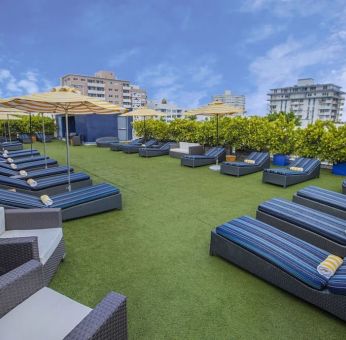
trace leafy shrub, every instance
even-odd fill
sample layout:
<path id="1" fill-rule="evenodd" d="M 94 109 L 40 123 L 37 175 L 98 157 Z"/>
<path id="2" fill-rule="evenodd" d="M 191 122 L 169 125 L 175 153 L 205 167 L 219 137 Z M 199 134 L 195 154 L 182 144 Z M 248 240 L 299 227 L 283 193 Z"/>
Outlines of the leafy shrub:
<path id="1" fill-rule="evenodd" d="M 323 149 L 321 153 L 323 159 L 328 161 L 334 164 L 346 161 L 346 126 L 345 124 L 341 126 L 337 127 L 333 124 L 331 124 L 328 129 L 324 133 L 321 140 L 322 147 Z"/>

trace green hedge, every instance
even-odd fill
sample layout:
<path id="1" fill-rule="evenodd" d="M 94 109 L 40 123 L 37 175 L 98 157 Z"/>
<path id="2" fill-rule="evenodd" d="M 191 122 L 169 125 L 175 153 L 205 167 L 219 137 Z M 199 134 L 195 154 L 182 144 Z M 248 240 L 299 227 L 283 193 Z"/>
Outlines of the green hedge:
<path id="1" fill-rule="evenodd" d="M 28 114 L 27 116 L 23 116 L 18 120 L 11 120 L 10 123 L 11 134 L 14 135 L 17 133 L 30 133 L 30 118 Z M 41 116 L 32 115 L 32 133 L 38 132 L 42 132 L 43 126 L 43 121 Z M 45 128 L 46 134 L 53 135 L 56 130 L 55 119 L 48 117 L 44 117 Z M 3 135 L 4 131 L 4 122 L 5 124 L 5 129 L 7 134 L 7 120 L 0 120 L 0 134 Z"/>
<path id="2" fill-rule="evenodd" d="M 278 114 L 275 119 L 264 117 L 224 117 L 219 119 L 219 144 L 233 147 L 238 150 L 267 150 L 274 154 L 278 153 L 283 154 L 294 154 L 306 157 L 312 157 L 328 161 L 332 163 L 346 161 L 346 124 L 338 127 L 332 122 L 318 121 L 304 129 L 297 126 L 297 122 L 288 115 Z M 216 137 L 216 122 L 214 117 L 206 121 L 199 121 L 188 119 L 177 119 L 169 123 L 161 120 L 146 119 L 146 138 L 154 138 L 163 141 L 169 140 L 174 141 L 198 142 L 203 145 L 215 146 L 217 144 Z M 144 125 L 143 121 L 136 121 L 132 123 L 137 136 L 144 136 Z"/>

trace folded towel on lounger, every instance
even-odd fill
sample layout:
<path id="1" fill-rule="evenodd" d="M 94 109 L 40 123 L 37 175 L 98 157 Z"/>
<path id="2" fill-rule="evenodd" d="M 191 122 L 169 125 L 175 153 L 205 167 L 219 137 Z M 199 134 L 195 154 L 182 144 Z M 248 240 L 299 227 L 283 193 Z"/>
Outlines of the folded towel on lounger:
<path id="1" fill-rule="evenodd" d="M 4 149 L 6 150 L 3 150 L 3 156 L 6 157 L 7 157 L 8 153 L 8 150 Z"/>
<path id="2" fill-rule="evenodd" d="M 7 158 L 7 162 L 9 163 L 13 163 L 15 161 L 11 158 Z"/>
<path id="3" fill-rule="evenodd" d="M 328 257 L 322 262 L 318 265 L 317 269 L 318 273 L 329 279 L 329 278 L 333 276 L 338 268 L 342 265 L 343 261 L 343 259 L 335 255 L 328 255 Z"/>
<path id="4" fill-rule="evenodd" d="M 33 179 L 31 178 L 27 180 L 27 183 L 32 187 L 36 187 L 37 186 L 37 182 Z"/>
<path id="5" fill-rule="evenodd" d="M 247 159 L 245 159 L 244 162 L 250 164 L 255 164 L 255 160 Z"/>
<path id="6" fill-rule="evenodd" d="M 17 165 L 13 163 L 10 164 L 10 165 L 13 170 L 16 170 L 17 169 Z"/>
<path id="7" fill-rule="evenodd" d="M 305 170 L 301 167 L 293 167 L 295 166 L 288 168 L 293 171 L 298 171 L 302 172 Z"/>
<path id="8" fill-rule="evenodd" d="M 41 198 L 40 199 L 44 205 L 48 207 L 51 206 L 53 204 L 53 200 L 47 195 L 43 195 L 39 197 Z"/>
<path id="9" fill-rule="evenodd" d="M 28 174 L 27 173 L 25 170 L 20 170 L 19 172 L 20 176 L 25 177 L 27 177 Z"/>

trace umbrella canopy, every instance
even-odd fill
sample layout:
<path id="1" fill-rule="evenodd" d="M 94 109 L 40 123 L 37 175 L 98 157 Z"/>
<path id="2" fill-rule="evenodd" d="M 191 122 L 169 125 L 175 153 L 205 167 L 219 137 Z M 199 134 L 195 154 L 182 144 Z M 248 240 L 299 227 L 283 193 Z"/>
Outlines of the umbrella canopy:
<path id="1" fill-rule="evenodd" d="M 69 140 L 68 123 L 68 115 L 89 114 L 113 114 L 126 111 L 119 106 L 111 104 L 105 101 L 82 95 L 80 93 L 77 89 L 69 87 L 55 87 L 49 92 L 41 93 L 9 98 L 0 100 L 0 105 L 24 110 L 28 112 L 34 112 L 58 114 L 65 114 L 67 163 L 68 169 L 70 169 Z M 71 191 L 70 176 L 70 170 L 68 170 L 68 190 Z"/>
<path id="2" fill-rule="evenodd" d="M 122 114 L 121 116 L 126 117 L 143 117 L 144 125 L 144 143 L 146 140 L 146 118 L 149 117 L 161 117 L 165 116 L 165 114 L 159 111 L 154 110 L 147 107 L 142 107 L 135 110 Z"/>

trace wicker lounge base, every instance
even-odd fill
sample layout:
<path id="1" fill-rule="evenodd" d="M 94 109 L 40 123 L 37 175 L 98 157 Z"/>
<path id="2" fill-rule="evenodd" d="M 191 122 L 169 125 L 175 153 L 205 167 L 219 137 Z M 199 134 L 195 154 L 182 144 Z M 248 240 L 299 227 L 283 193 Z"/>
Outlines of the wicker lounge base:
<path id="1" fill-rule="evenodd" d="M 215 164 L 216 162 L 216 160 L 215 159 L 207 158 L 181 158 L 181 166 L 185 166 L 194 168 L 197 167 Z"/>
<path id="2" fill-rule="evenodd" d="M 262 211 L 256 210 L 256 219 L 276 227 L 276 228 L 288 233 L 301 239 L 327 251 L 338 256 L 342 257 L 346 257 L 346 246 L 333 241 L 327 238 L 314 232 L 298 226 L 294 224 L 266 213 Z"/>
<path id="3" fill-rule="evenodd" d="M 268 161 L 263 164 L 265 165 L 259 166 L 254 166 L 256 165 L 240 167 L 242 166 L 234 166 L 223 163 L 221 165 L 220 173 L 239 177 L 245 175 L 258 172 L 270 167 L 270 160 L 268 160 Z"/>
<path id="4" fill-rule="evenodd" d="M 118 143 L 119 141 L 120 140 L 116 137 L 103 137 L 96 139 L 96 143 L 97 147 L 101 147 L 106 148 L 111 146 L 111 143 Z"/>
<path id="5" fill-rule="evenodd" d="M 262 182 L 264 183 L 268 183 L 277 185 L 281 186 L 285 188 L 288 186 L 296 184 L 319 177 L 320 171 L 320 167 L 318 167 L 308 174 L 290 175 L 285 175 L 268 172 L 264 171 L 263 173 Z"/>
<path id="6" fill-rule="evenodd" d="M 70 220 L 82 217 L 84 217 L 101 213 L 108 211 L 115 210 L 122 210 L 122 200 L 121 193 L 89 202 L 77 205 L 73 207 L 62 209 L 62 217 L 63 221 Z"/>
<path id="7" fill-rule="evenodd" d="M 35 196 L 48 195 L 50 196 L 53 195 L 65 192 L 68 190 L 68 183 L 64 184 L 39 190 L 30 190 L 18 188 L 16 188 L 16 192 L 26 193 L 27 194 L 31 194 Z M 74 190 L 92 185 L 92 180 L 90 179 L 85 179 L 87 180 L 83 180 L 76 182 L 71 182 L 71 189 Z M 0 189 L 12 189 L 13 187 L 8 186 L 0 184 Z"/>
<path id="8" fill-rule="evenodd" d="M 345 194 L 346 194 L 346 180 L 344 180 L 342 184 L 342 193 Z"/>
<path id="9" fill-rule="evenodd" d="M 139 152 L 139 156 L 144 157 L 155 157 L 159 156 L 168 155 L 169 153 L 169 149 L 167 150 L 162 150 L 158 149 L 158 150 L 146 148 L 140 148 L 138 154 Z"/>
<path id="10" fill-rule="evenodd" d="M 305 284 L 269 262 L 229 240 L 219 235 L 218 235 L 214 229 L 211 233 L 210 255 L 214 256 L 218 256 L 224 259 L 278 287 L 316 306 L 336 316 L 341 319 L 346 321 L 346 295 L 340 295 L 334 294 L 325 289 L 321 291 L 312 288 Z"/>
<path id="11" fill-rule="evenodd" d="M 346 219 L 346 211 L 330 206 L 326 205 L 310 199 L 303 197 L 299 196 L 295 193 L 293 196 L 293 202 L 297 203 L 328 214 L 344 219 Z"/>

